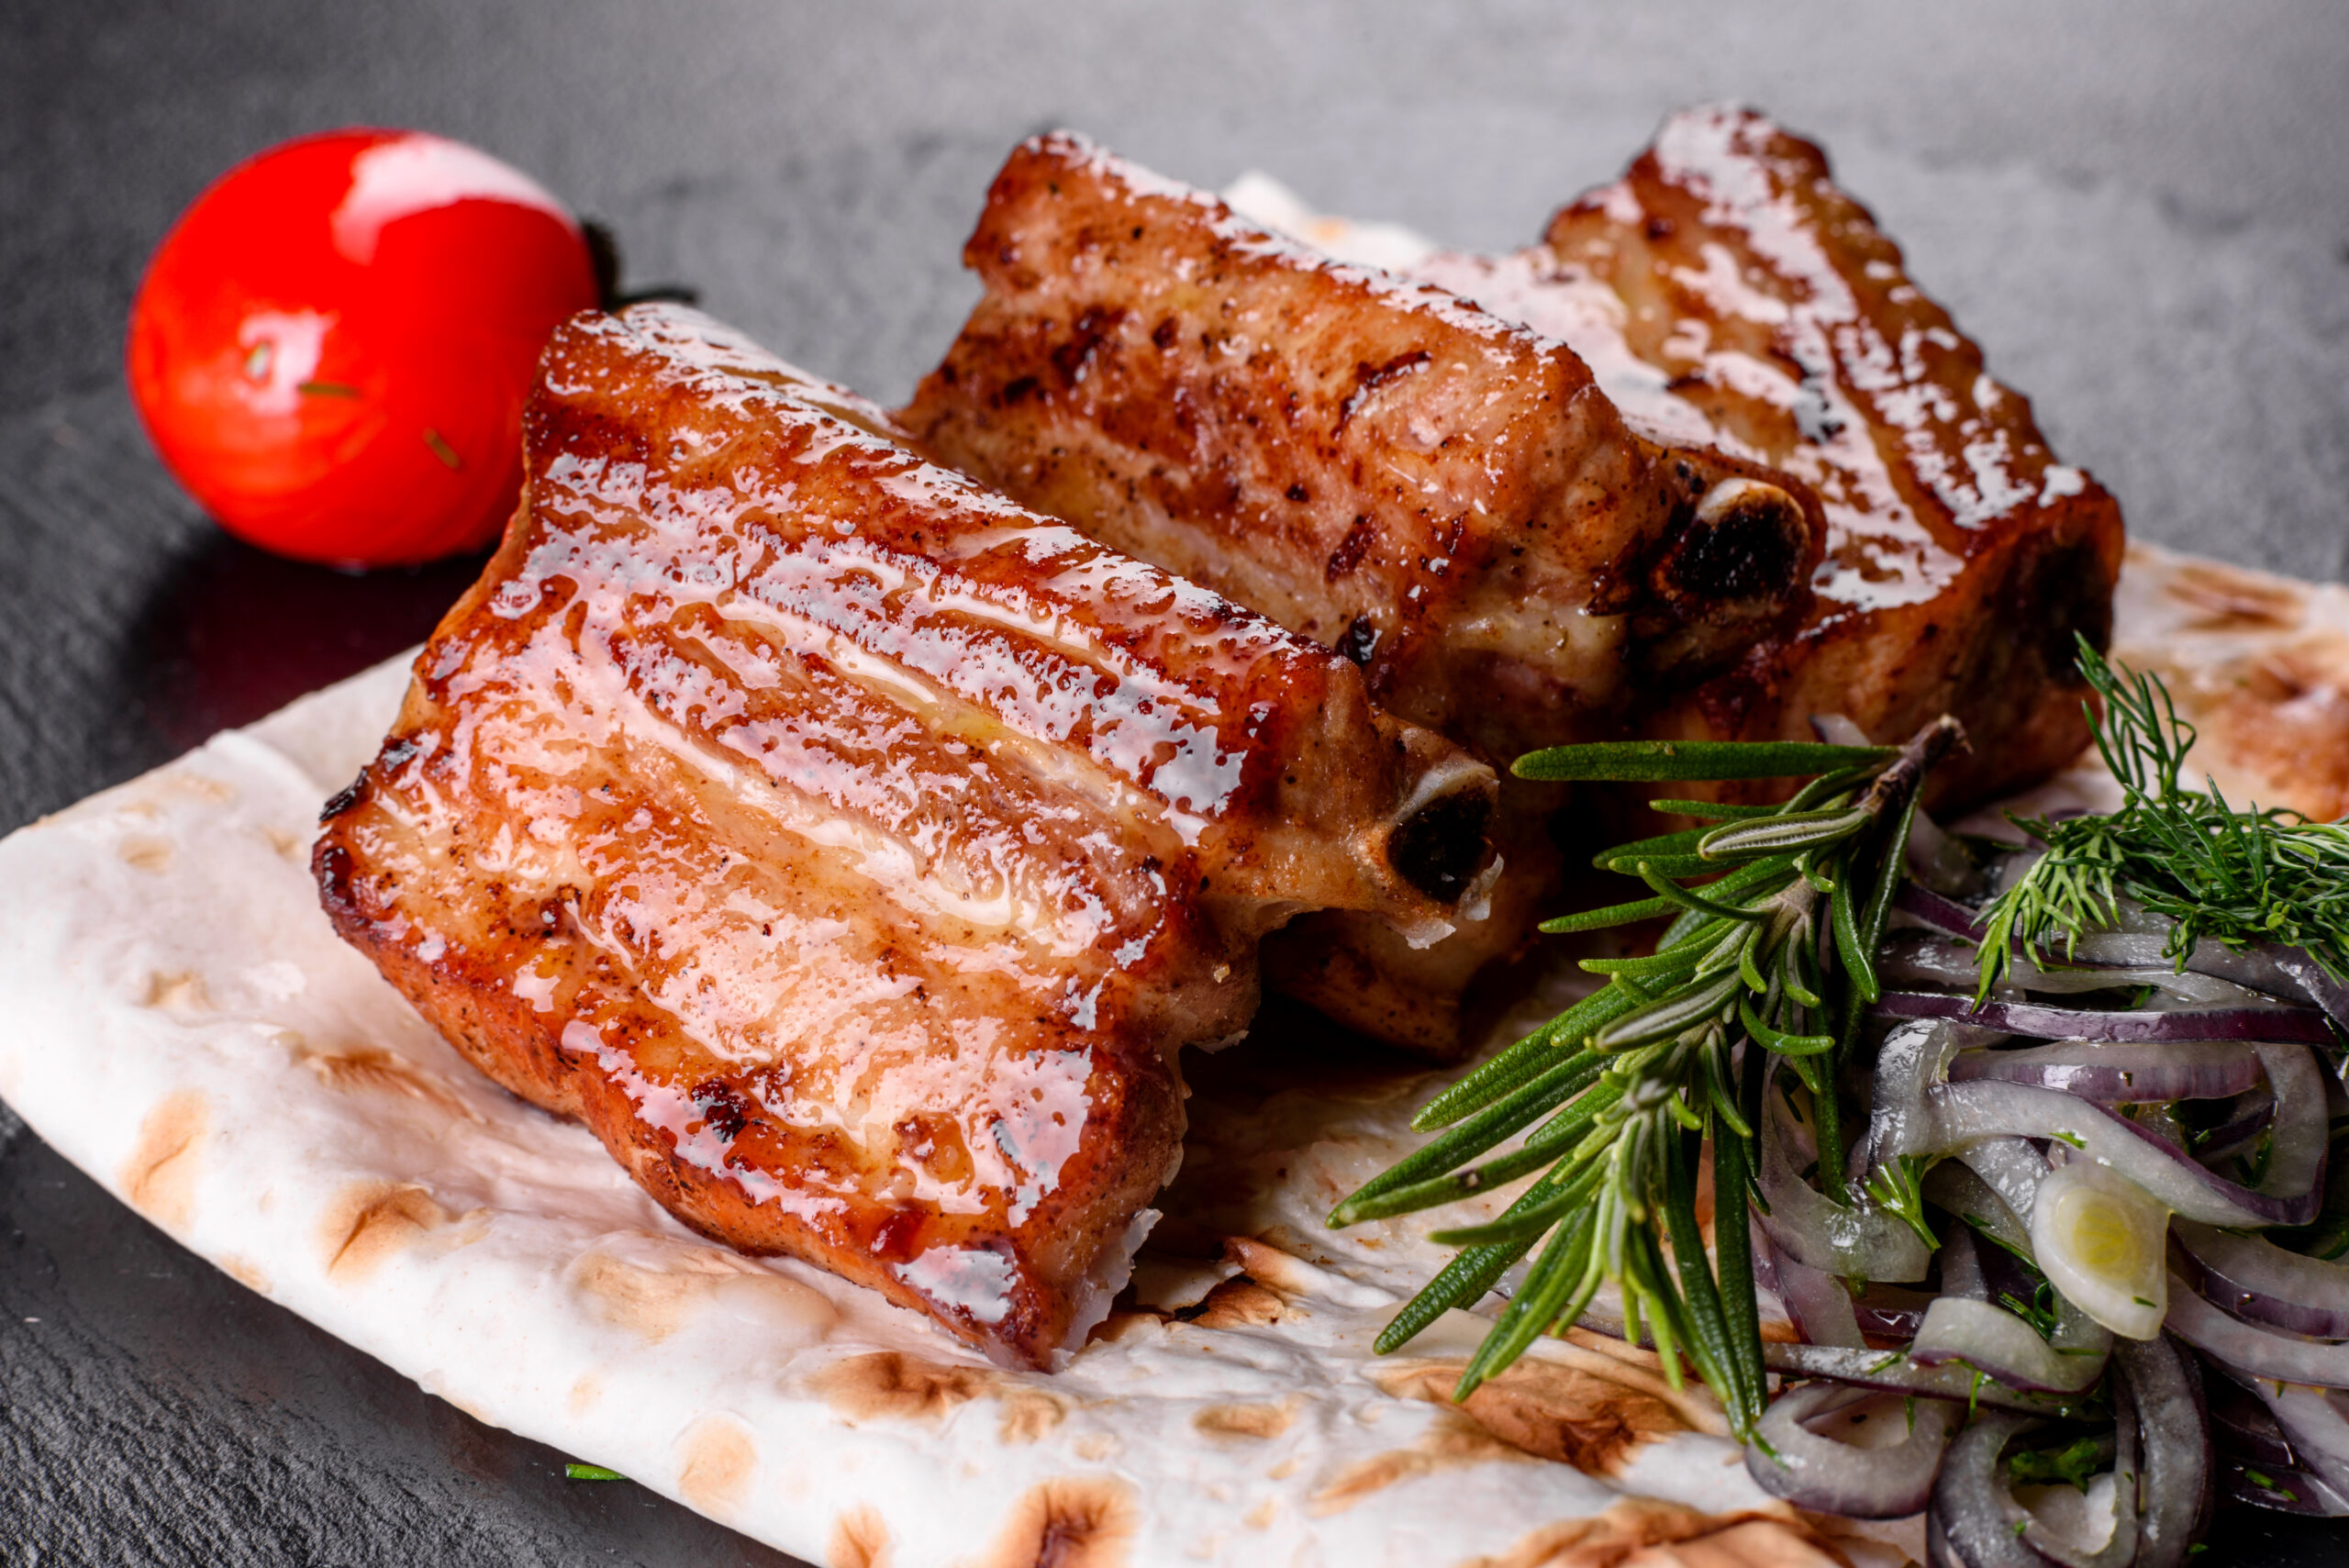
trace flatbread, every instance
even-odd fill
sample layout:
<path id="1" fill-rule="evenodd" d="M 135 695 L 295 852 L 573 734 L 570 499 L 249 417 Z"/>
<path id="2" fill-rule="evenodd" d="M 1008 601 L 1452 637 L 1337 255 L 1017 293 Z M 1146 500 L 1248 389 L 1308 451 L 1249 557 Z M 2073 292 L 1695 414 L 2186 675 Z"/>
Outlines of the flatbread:
<path id="1" fill-rule="evenodd" d="M 1408 1147 L 1404 1122 L 1431 1080 L 1404 1078 L 1353 1098 L 1294 1096 L 1209 1138 L 1286 1138 L 1293 1150 L 1256 1145 L 1249 1173 L 1278 1172 L 1256 1196 L 1202 1214 L 1286 1216 L 1228 1245 L 1196 1220 L 1170 1228 L 1212 1259 L 1152 1255 L 1164 1306 L 1120 1313 L 1062 1375 L 1008 1373 L 974 1357 L 925 1321 L 802 1264 L 745 1259 L 689 1234 L 634 1186 L 589 1134 L 518 1102 L 469 1068 L 325 922 L 306 862 L 319 804 L 374 751 L 408 677 L 395 660 L 0 842 L 10 901 L 0 914 L 0 1094 L 54 1148 L 195 1252 L 476 1417 L 617 1470 L 782 1550 L 827 1564 L 1168 1563 L 1227 1558 L 1364 1562 L 1615 1561 L 1643 1544 L 1721 1536 L 1731 1561 L 1822 1562 L 1810 1527 L 1753 1488 L 1704 1392 L 1667 1390 L 1644 1353 L 1554 1343 L 1467 1414 L 1442 1398 L 1482 1324 L 1461 1314 L 1395 1362 L 1372 1359 L 1368 1344 L 1431 1253 L 1411 1227 L 1346 1235 L 1319 1264 L 1286 1251 L 1344 1186 Z M 1231 1151 L 1194 1157 L 1208 1192 Z M 1562 1520 L 1582 1531 L 1551 1551 Z"/>

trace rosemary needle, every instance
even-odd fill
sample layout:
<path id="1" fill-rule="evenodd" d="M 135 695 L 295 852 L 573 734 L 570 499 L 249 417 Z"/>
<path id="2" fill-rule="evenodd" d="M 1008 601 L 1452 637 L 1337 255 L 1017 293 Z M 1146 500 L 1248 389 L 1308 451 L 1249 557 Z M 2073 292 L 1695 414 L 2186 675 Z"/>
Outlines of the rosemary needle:
<path id="1" fill-rule="evenodd" d="M 1711 824 L 1617 846 L 1593 863 L 1642 882 L 1653 896 L 1545 922 L 1545 932 L 1588 930 L 1675 916 L 1653 956 L 1584 962 L 1607 984 L 1436 1097 L 1413 1126 L 1450 1129 L 1343 1200 L 1329 1218 L 1336 1227 L 1439 1207 L 1542 1172 L 1499 1217 L 1436 1233 L 1463 1250 L 1391 1322 L 1376 1347 L 1395 1351 L 1447 1309 L 1481 1300 L 1508 1267 L 1541 1244 L 1534 1263 L 1461 1378 L 1458 1398 L 1506 1369 L 1538 1337 L 1574 1320 L 1605 1282 L 1621 1289 L 1628 1335 L 1647 1331 L 1676 1384 L 1683 1355 L 1720 1397 L 1740 1437 L 1750 1435 L 1765 1396 L 1753 1280 L 1740 1224 L 1709 1266 L 1693 1207 L 1698 1162 L 1710 1143 L 1717 1193 L 1742 1194 L 1751 1181 L 1752 1094 L 1764 1056 L 1787 1059 L 1818 1097 L 1823 1188 L 1843 1202 L 1841 1141 L 1835 1136 L 1833 1065 L 1878 986 L 1873 966 L 1919 786 L 1932 764 L 1963 736 L 1943 717 L 1898 749 L 1787 742 L 1620 742 L 1554 749 L 1520 758 L 1514 771 L 1530 779 L 1634 781 L 1810 778 L 1778 806 L 1720 806 L 1668 796 L 1654 806 L 1711 819 Z M 1471 1163 L 1522 1131 L 1516 1149 Z"/>

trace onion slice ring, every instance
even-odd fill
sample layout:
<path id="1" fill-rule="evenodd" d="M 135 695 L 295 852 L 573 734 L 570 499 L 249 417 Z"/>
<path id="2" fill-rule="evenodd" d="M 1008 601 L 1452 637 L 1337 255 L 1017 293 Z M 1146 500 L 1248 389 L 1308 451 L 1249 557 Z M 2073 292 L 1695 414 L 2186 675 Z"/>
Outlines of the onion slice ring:
<path id="1" fill-rule="evenodd" d="M 2166 1327 L 2178 1337 L 2244 1377 L 2333 1388 L 2349 1388 L 2349 1344 L 2294 1338 L 2234 1318 L 2195 1294 L 2184 1280 L 2173 1277 Z"/>
<path id="2" fill-rule="evenodd" d="M 1868 1390 L 1829 1382 L 1812 1382 L 1783 1392 L 1763 1415 L 1756 1429 L 1760 1440 L 1746 1446 L 1745 1462 L 1749 1474 L 1766 1492 L 1796 1506 L 1856 1518 L 1881 1519 L 1905 1518 L 1920 1510 L 1931 1497 L 1944 1448 L 1965 1408 L 1952 1400 L 1917 1400 L 1909 1431 L 1898 1443 L 1882 1449 L 1862 1449 L 1813 1431 L 1804 1422 L 1873 1396 Z"/>
<path id="3" fill-rule="evenodd" d="M 2332 1045 L 2334 1037 L 2325 1015 L 2306 1006 L 2205 1007 L 2137 1011 L 2090 1010 L 1992 1000 L 1976 1006 L 1970 996 L 1928 992 L 1886 992 L 1871 1010 L 1873 1016 L 1895 1019 L 1939 1018 L 1971 1024 L 2006 1033 L 2046 1040 L 2087 1040 L 2123 1043 L 2220 1040 L 2313 1045 Z"/>
<path id="4" fill-rule="evenodd" d="M 2182 1218 L 2172 1229 L 2188 1266 L 2180 1271 L 2196 1284 L 2198 1293 L 2239 1318 L 2309 1338 L 2349 1340 L 2349 1264 L 2327 1262 L 2293 1253 L 2262 1238 L 2240 1236 Z"/>
<path id="5" fill-rule="evenodd" d="M 2104 1104 L 2165 1103 L 2182 1100 L 2228 1098 L 2249 1092 L 2259 1083 L 2261 1069 L 2257 1052 L 2243 1041 L 2204 1041 L 2124 1045 L 2078 1040 L 2065 1040 L 2030 1049 L 1963 1051 L 1949 1063 L 1949 1082 L 1988 1080 L 2026 1084 L 2067 1093 Z"/>
<path id="6" fill-rule="evenodd" d="M 1824 1379 L 1866 1388 L 1954 1401 L 1966 1405 L 2054 1419 L 2084 1416 L 2089 1407 L 2084 1401 L 2014 1389 L 1956 1363 L 1927 1368 L 1909 1362 L 1905 1352 L 1771 1341 L 1764 1344 L 1765 1367 L 1788 1377 Z"/>
<path id="7" fill-rule="evenodd" d="M 2120 1340 L 2114 1353 L 2120 1392 L 2132 1410 L 2143 1450 L 2137 1492 L 2138 1540 L 2134 1568 L 2182 1568 L 2210 1513 L 2215 1482 L 2215 1466 L 2200 1376 L 2195 1359 L 2166 1335 L 2147 1341 Z"/>
<path id="8" fill-rule="evenodd" d="M 2102 1336 L 2104 1344 L 2069 1352 L 2058 1351 L 2021 1318 L 1988 1302 L 1945 1295 L 1935 1300 L 1909 1349 L 1910 1358 L 1921 1365 L 1933 1366 L 1961 1362 L 2009 1386 L 2034 1392 L 2075 1394 L 2087 1389 L 2103 1374 L 2111 1337 Z"/>
<path id="9" fill-rule="evenodd" d="M 2307 1224 L 2314 1218 L 2321 1201 L 2327 1120 L 2321 1078 L 2308 1050 L 2263 1044 L 2259 1052 L 2276 1095 L 2275 1148 L 2266 1180 L 2256 1191 L 2210 1171 L 2146 1129 L 2091 1102 L 2045 1088 L 1987 1081 L 1946 1084 L 1927 1093 L 1932 1113 L 1932 1147 L 1943 1152 L 1987 1140 L 2019 1136 L 2055 1140 L 2130 1178 L 2175 1213 L 2211 1224 L 2253 1227 Z"/>

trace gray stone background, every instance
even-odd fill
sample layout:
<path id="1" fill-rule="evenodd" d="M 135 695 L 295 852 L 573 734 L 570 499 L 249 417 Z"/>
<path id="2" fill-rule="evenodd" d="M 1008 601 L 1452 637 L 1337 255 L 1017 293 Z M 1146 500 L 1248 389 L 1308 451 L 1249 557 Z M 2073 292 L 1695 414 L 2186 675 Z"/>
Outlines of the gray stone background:
<path id="1" fill-rule="evenodd" d="M 974 295 L 957 257 L 991 172 L 1017 138 L 1072 124 L 1168 172 L 1210 185 L 1261 166 L 1328 210 L 1408 223 L 1452 245 L 1499 249 L 1530 241 L 1555 205 L 1616 172 L 1671 107 L 1722 96 L 1754 103 L 1820 140 L 2008 382 L 2030 393 L 2059 453 L 2102 477 L 2141 537 L 2310 577 L 2349 578 L 2349 8 L 2334 0 L 2121 0 L 1948 5 L 1469 4 L 817 4 L 522 0 L 504 5 L 0 0 L 0 830 L 16 826 L 414 640 L 472 574 L 471 562 L 358 580 L 269 561 L 218 537 L 151 461 L 120 388 L 121 323 L 144 258 L 179 209 L 228 163 L 285 136 L 356 122 L 419 126 L 484 146 L 621 232 L 632 281 L 688 280 L 709 306 L 809 367 L 894 400 L 937 358 Z M 763 1562 L 781 1560 L 631 1486 L 565 1485 L 557 1454 L 482 1427 L 213 1273 L 114 1204 L 0 1109 L 0 1562 Z M 2345 1537 L 2235 1517 L 2200 1562 L 2341 1562 Z"/>

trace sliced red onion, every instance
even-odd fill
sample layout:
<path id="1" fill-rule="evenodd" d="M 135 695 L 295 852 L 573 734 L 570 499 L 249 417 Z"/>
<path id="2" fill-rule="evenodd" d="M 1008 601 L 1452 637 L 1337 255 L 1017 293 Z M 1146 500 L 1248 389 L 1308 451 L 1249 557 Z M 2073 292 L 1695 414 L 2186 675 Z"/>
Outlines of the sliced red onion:
<path id="1" fill-rule="evenodd" d="M 2054 1340 L 2042 1339 L 2037 1330 L 2016 1315 L 1992 1304 L 1978 1251 L 1969 1231 L 1957 1230 L 1946 1239 L 1941 1251 L 1943 1294 L 1931 1306 L 1909 1350 L 1912 1360 L 1926 1366 L 1960 1362 L 2012 1387 L 2058 1394 L 2084 1390 L 2100 1375 L 2113 1337 L 2087 1319 L 2065 1320 L 2069 1332 Z"/>
<path id="2" fill-rule="evenodd" d="M 2181 1218 L 2173 1229 L 2192 1267 L 2186 1273 L 2202 1296 L 2238 1318 L 2310 1338 L 2349 1340 L 2349 1264 L 2318 1260 L 2289 1251 L 2262 1238 L 2238 1235 Z"/>
<path id="3" fill-rule="evenodd" d="M 1782 1099 L 1773 1094 L 1765 1104 L 1761 1136 L 1760 1188 L 1769 1207 L 1761 1221 L 1779 1252 L 1798 1263 L 1835 1275 L 1894 1282 L 1920 1281 L 1928 1273 L 1932 1260 L 1920 1238 L 1906 1223 L 1863 1198 L 1839 1205 L 1811 1186 L 1793 1167 L 1785 1150 L 1787 1111 Z"/>
<path id="4" fill-rule="evenodd" d="M 2076 1510 L 2082 1523 L 2088 1522 L 2098 1492 L 2103 1492 L 2101 1505 L 2107 1523 L 2102 1539 L 2094 1546 L 2084 1545 L 2038 1508 L 2032 1508 L 2022 1540 L 2065 1568 L 2129 1568 L 2137 1560 L 2142 1522 L 2142 1476 L 2138 1451 L 2138 1412 L 2125 1398 L 2116 1407 L 2109 1485 L 2090 1488 L 2087 1507 Z M 2079 1496 L 2058 1487 L 2055 1496 Z"/>
<path id="5" fill-rule="evenodd" d="M 2308 951 L 2271 942 L 2236 950 L 2217 940 L 2204 939 L 2186 956 L 2185 972 L 2208 975 L 2275 996 L 2311 1002 L 2349 1029 L 2349 986 L 2333 978 Z M 2121 903 L 2123 921 L 2143 929 L 2084 933 L 2072 950 L 2081 961 L 2177 967 L 2165 950 L 2172 924 L 2124 898 Z"/>
<path id="6" fill-rule="evenodd" d="M 2308 951 L 2272 942 L 2238 950 L 2207 938 L 2188 953 L 2182 973 L 2207 975 L 2277 997 L 2311 1002 L 2349 1031 L 2349 984 L 2332 976 Z M 2060 943 L 2050 955 L 2066 964 L 2117 965 L 2138 970 L 2159 969 L 2176 973 L 2181 968 L 2166 950 L 2173 924 L 2124 896 L 2118 904 L 2119 929 L 2083 933 L 2073 942 Z M 1976 909 L 1909 880 L 1898 890 L 1894 906 L 1923 926 L 1977 945 L 1987 933 Z M 2020 873 L 2012 863 L 2004 869 L 2009 875 Z"/>
<path id="7" fill-rule="evenodd" d="M 2184 1281 L 2173 1278 L 2166 1325 L 2170 1331 L 2234 1371 L 2249 1377 L 2335 1388 L 2349 1388 L 2349 1344 L 2292 1337 L 2234 1318 L 2195 1294 Z"/>
<path id="8" fill-rule="evenodd" d="M 2349 1518 L 2349 1502 L 2316 1475 L 2299 1469 L 2259 1464 L 2223 1455 L 2219 1463 L 2223 1495 L 2231 1501 L 2296 1515 L 2321 1518 Z"/>
<path id="9" fill-rule="evenodd" d="M 1855 1318 L 1864 1339 L 1907 1340 L 1913 1338 L 1933 1297 L 1920 1290 L 1873 1282 L 1852 1297 Z"/>
<path id="10" fill-rule="evenodd" d="M 2087 1040 L 2122 1043 L 2223 1040 L 2326 1045 L 2333 1039 L 2324 1015 L 2310 1008 L 2291 1006 L 2194 1007 L 2165 1010 L 2121 1011 L 2077 1009 L 1994 1000 L 1976 1006 L 1970 996 L 1921 992 L 1886 992 L 1871 1010 L 1874 1016 L 1894 1019 L 1941 1018 L 2017 1035 L 2049 1040 Z"/>
<path id="11" fill-rule="evenodd" d="M 1925 1368 L 1909 1361 L 1904 1351 L 1765 1341 L 1763 1353 L 1765 1366 L 1788 1377 L 1826 1379 L 1876 1390 L 1960 1401 L 1976 1406 L 2054 1418 L 2084 1415 L 2087 1407 L 2079 1400 L 2015 1389 L 1983 1377 L 1965 1366 L 1952 1364 Z"/>
<path id="12" fill-rule="evenodd" d="M 2209 975 L 2177 972 L 2165 962 L 2142 965 L 2092 962 L 2081 958 L 2054 968 L 2038 966 L 2017 954 L 1993 994 L 2009 1001 L 2021 993 L 2088 992 L 2139 985 L 2152 986 L 2182 1003 L 2198 1006 L 2259 1008 L 2274 1005 L 2267 994 Z M 1979 984 L 1978 949 L 1967 941 L 1936 932 L 1907 932 L 1888 942 L 1876 963 L 1879 977 L 1888 984 L 1904 989 L 1930 988 L 1971 996 Z M 2290 1004 L 2301 998 L 2294 992 L 2287 994 Z"/>
<path id="13" fill-rule="evenodd" d="M 1945 1081 L 1947 1065 L 1962 1050 L 1980 1047 L 1999 1037 L 1985 1031 L 1939 1020 L 1922 1020 L 1900 1025 L 1889 1031 L 1879 1048 L 1875 1071 L 1865 1163 L 1870 1176 L 1899 1156 L 1941 1152 L 1932 1095 Z"/>
<path id="14" fill-rule="evenodd" d="M 2205 1162 L 2229 1155 L 2243 1148 L 2271 1126 L 2276 1109 L 2275 1095 L 2262 1087 L 2238 1097 L 2224 1121 L 2204 1133 L 2198 1154 Z"/>
<path id="15" fill-rule="evenodd" d="M 2058 1351 L 2019 1317 L 1987 1302 L 1944 1295 L 1934 1302 L 1909 1349 L 1910 1359 L 1925 1366 L 1961 1362 L 2010 1386 L 2045 1393 L 2078 1393 L 2103 1375 L 2105 1354 L 2085 1350 L 2068 1353 Z"/>
<path id="16" fill-rule="evenodd" d="M 2055 1140 L 2128 1177 L 2175 1213 L 2214 1224 L 2256 1227 L 2308 1224 L 2320 1206 L 2327 1130 L 2321 1081 L 2306 1049 L 2262 1044 L 2259 1053 L 2279 1106 L 2266 1179 L 2256 1191 L 2211 1173 L 2146 1129 L 2090 1101 L 2035 1086 L 1987 1081 L 1948 1084 L 1930 1090 L 1932 1148 L 1951 1151 L 1987 1139 L 2021 1136 Z"/>
<path id="17" fill-rule="evenodd" d="M 1965 1165 L 1954 1159 L 1937 1163 L 1927 1173 L 1920 1186 L 1925 1198 L 2010 1248 L 2030 1253 L 2028 1228 L 2016 1217 L 2009 1205 L 1992 1188 Z"/>
<path id="18" fill-rule="evenodd" d="M 1867 1414 L 1876 1418 L 1905 1421 L 1909 1429 L 1898 1443 L 1865 1449 L 1814 1431 L 1806 1422 L 1842 1413 L 1849 1406 L 1876 1398 L 1870 1390 L 1818 1381 L 1784 1391 L 1763 1415 L 1756 1429 L 1761 1440 L 1747 1446 L 1746 1470 L 1764 1490 L 1796 1506 L 1856 1518 L 1901 1518 L 1920 1510 L 1930 1498 L 1944 1446 L 1965 1408 L 1954 1401 L 1923 1399 L 1905 1412 L 1898 1403 Z"/>
<path id="19" fill-rule="evenodd" d="M 2034 1260 L 2056 1292 L 2113 1334 L 2143 1341 L 2158 1336 L 2166 1307 L 2165 1245 L 2170 1212 L 2128 1178 L 2091 1161 L 2068 1161 L 2052 1171 L 2038 1189 L 2030 1222 Z"/>
<path id="20" fill-rule="evenodd" d="M 1946 1239 L 1941 1251 L 1941 1279 L 1943 1296 L 1986 1303 L 1989 1298 L 1986 1273 L 1980 1265 L 1979 1252 L 1969 1232 L 1954 1232 Z"/>
<path id="21" fill-rule="evenodd" d="M 2002 1412 L 1979 1417 L 1951 1443 L 1936 1483 L 1927 1522 L 1929 1554 L 1936 1564 L 1961 1564 L 1967 1568 L 2042 1568 L 2050 1562 L 2070 1568 L 2126 1568 L 2139 1559 L 2143 1517 L 2139 1505 L 2140 1470 L 2136 1453 L 2137 1415 L 2124 1404 L 2116 1419 L 2110 1484 L 2103 1490 L 2111 1522 L 2103 1541 L 2091 1548 L 2070 1538 L 2014 1497 L 2003 1461 L 2005 1450 L 2032 1425 L 2027 1419 Z"/>
<path id="22" fill-rule="evenodd" d="M 2028 1140 L 2021 1137 L 1991 1138 L 1958 1150 L 1954 1159 L 1984 1184 L 2005 1204 L 2021 1230 L 2021 1240 L 2016 1243 L 2028 1251 L 2028 1218 L 2035 1203 L 2037 1189 L 2049 1171 L 2047 1157 Z"/>
<path id="23" fill-rule="evenodd" d="M 2314 1003 L 2345 1029 L 2349 1029 L 2349 985 L 2332 976 L 2308 951 L 2271 942 L 2236 950 L 2215 939 L 2203 939 L 2186 957 L 2183 971 L 2216 977 L 2270 995 Z M 2083 933 L 2065 953 L 2066 962 L 2117 963 L 2138 966 L 2180 967 L 2165 949 L 2175 924 L 2125 897 L 2118 901 L 2119 929 Z"/>
<path id="24" fill-rule="evenodd" d="M 1896 890 L 1894 906 L 1930 929 L 1977 944 L 1986 933 L 1975 909 L 1936 892 L 1913 880 L 1907 880 Z"/>
<path id="25" fill-rule="evenodd" d="M 2013 1499 L 2001 1460 L 2009 1442 L 2035 1424 L 2027 1418 L 2002 1410 L 1980 1413 L 1948 1443 L 1928 1510 L 1928 1552 L 1937 1568 L 2044 1568 L 2046 1559 L 2022 1540 L 2030 1518 Z"/>
<path id="26" fill-rule="evenodd" d="M 2241 1041 L 2166 1042 L 2145 1045 L 2118 1045 L 2067 1040 L 2034 1049 L 1965 1051 L 1948 1063 L 1950 1082 L 1987 1080 L 2036 1084 L 2106 1104 L 2158 1104 L 2182 1100 L 2223 1098 L 2244 1094 L 2260 1081 L 2258 1053 Z"/>
<path id="27" fill-rule="evenodd" d="M 1772 1261 L 1776 1290 L 1796 1327 L 1810 1343 L 1861 1349 L 1865 1345 L 1850 1296 L 1839 1277 L 1805 1265 L 1776 1247 L 1773 1238 Z"/>
<path id="28" fill-rule="evenodd" d="M 2143 1451 L 2137 1491 L 2138 1537 L 2135 1568 L 2182 1568 L 2210 1512 L 2214 1485 L 2214 1464 L 2200 1376 L 2195 1360 L 2166 1335 L 2148 1341 L 2121 1340 L 2114 1349 L 2118 1390 L 2132 1415 Z"/>
<path id="29" fill-rule="evenodd" d="M 2349 1496 L 2349 1393 L 2293 1384 L 2272 1384 L 2263 1380 L 2254 1384 L 2254 1391 L 2271 1413 L 2300 1468 L 2318 1475 L 2335 1494 Z"/>
<path id="30" fill-rule="evenodd" d="M 2277 944 L 2267 944 L 2251 951 L 2274 965 L 2277 972 L 2294 983 L 2306 996 L 2322 1009 L 2343 1031 L 2349 1031 L 2349 985 L 2335 978 L 2306 951 Z"/>
<path id="31" fill-rule="evenodd" d="M 2210 1393 L 2209 1412 L 2214 1446 L 2226 1453 L 2265 1468 L 2271 1466 L 2294 1467 L 2298 1462 L 2281 1429 L 2265 1404 L 2249 1388 L 2250 1380 L 2239 1383 L 2231 1376 L 2222 1378 Z"/>

